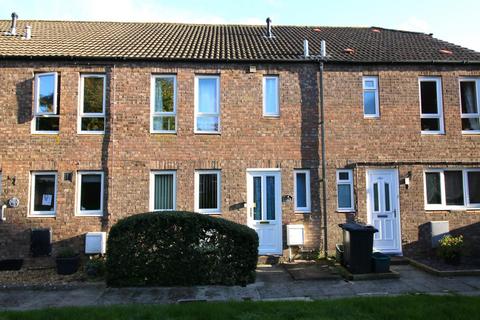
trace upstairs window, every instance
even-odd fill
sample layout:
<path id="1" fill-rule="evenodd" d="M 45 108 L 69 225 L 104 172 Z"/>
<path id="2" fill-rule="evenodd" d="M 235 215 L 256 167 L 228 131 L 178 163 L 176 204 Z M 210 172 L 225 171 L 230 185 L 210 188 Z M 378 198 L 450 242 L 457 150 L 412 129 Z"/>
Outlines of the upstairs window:
<path id="1" fill-rule="evenodd" d="M 280 115 L 279 106 L 279 85 L 278 76 L 264 76 L 263 79 L 263 116 L 270 116 L 277 117 Z"/>
<path id="2" fill-rule="evenodd" d="M 59 132 L 59 119 L 58 96 L 58 74 L 54 72 L 50 73 L 39 73 L 35 75 L 34 106 L 34 118 L 32 130 L 34 133 L 55 134 Z"/>
<path id="3" fill-rule="evenodd" d="M 151 133 L 176 133 L 176 77 L 173 75 L 167 75 L 163 76 L 157 75 L 159 76 L 152 76 L 151 101 Z"/>
<path id="4" fill-rule="evenodd" d="M 81 75 L 81 90 L 80 101 L 79 124 L 79 133 L 104 133 L 105 127 L 105 106 L 106 102 L 105 98 L 106 94 L 106 87 L 105 85 L 106 75 Z"/>
<path id="5" fill-rule="evenodd" d="M 220 88 L 218 76 L 197 76 L 195 79 L 195 133 L 220 133 L 220 105 L 219 100 L 220 96 L 219 94 Z"/>
<path id="6" fill-rule="evenodd" d="M 353 189 L 353 170 L 337 170 L 337 211 L 342 212 L 354 212 Z"/>
<path id="7" fill-rule="evenodd" d="M 461 79 L 460 82 L 461 111 L 462 133 L 480 133 L 480 115 L 479 98 L 479 94 L 478 87 L 479 89 L 480 79 Z"/>
<path id="8" fill-rule="evenodd" d="M 308 213 L 311 211 L 310 196 L 310 170 L 294 170 L 294 193 L 295 209 L 294 207 L 295 212 Z"/>
<path id="9" fill-rule="evenodd" d="M 433 169 L 425 171 L 424 182 L 425 180 L 425 210 L 443 210 L 473 208 L 480 208 L 480 169 Z"/>
<path id="10" fill-rule="evenodd" d="M 422 134 L 444 134 L 444 125 L 442 105 L 441 82 L 440 78 L 424 77 L 419 78 L 420 94 L 421 120 L 421 130 Z"/>
<path id="11" fill-rule="evenodd" d="M 371 77 L 363 77 L 363 100 L 364 118 L 375 118 L 379 117 L 379 104 L 378 81 L 378 77 L 374 77 L 370 76 Z"/>

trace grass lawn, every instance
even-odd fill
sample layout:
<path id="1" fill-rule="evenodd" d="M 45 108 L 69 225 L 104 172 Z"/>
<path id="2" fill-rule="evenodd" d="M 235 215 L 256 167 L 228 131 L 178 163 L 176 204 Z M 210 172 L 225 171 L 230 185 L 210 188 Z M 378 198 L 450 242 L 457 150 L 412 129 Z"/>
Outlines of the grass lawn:
<path id="1" fill-rule="evenodd" d="M 327 300 L 311 302 L 239 302 L 217 303 L 195 303 L 175 305 L 141 305 L 98 307 L 84 307 L 53 309 L 23 312 L 0 312 L 0 319 L 44 320 L 65 319 L 72 320 L 113 319 L 117 320 L 124 319 L 203 319 L 207 320 L 228 319 L 268 320 L 309 319 L 358 319 L 419 319 L 423 320 L 428 319 L 440 320 L 445 319 L 480 319 L 480 297 L 444 296 L 407 295 L 398 297 L 367 297 L 336 300 Z"/>

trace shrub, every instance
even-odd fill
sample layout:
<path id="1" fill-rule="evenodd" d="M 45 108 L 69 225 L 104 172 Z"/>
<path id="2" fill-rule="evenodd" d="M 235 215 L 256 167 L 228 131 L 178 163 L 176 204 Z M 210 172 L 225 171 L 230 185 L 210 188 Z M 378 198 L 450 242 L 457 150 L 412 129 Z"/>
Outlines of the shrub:
<path id="1" fill-rule="evenodd" d="M 103 277 L 105 274 L 106 269 L 105 264 L 105 260 L 101 257 L 97 258 L 92 258 L 87 261 L 85 265 L 85 271 L 89 277 L 95 278 L 96 277 Z"/>
<path id="2" fill-rule="evenodd" d="M 447 261 L 454 261 L 460 259 L 462 251 L 464 244 L 463 235 L 456 236 L 446 235 L 439 242 L 439 246 L 437 250 L 438 255 Z"/>
<path id="3" fill-rule="evenodd" d="M 111 228 L 107 243 L 106 279 L 109 286 L 155 286 L 221 284 L 230 285 L 251 283 L 255 278 L 255 272 L 258 256 L 258 237 L 255 231 L 246 226 L 222 219 L 189 212 L 155 212 L 131 216 L 121 220 Z"/>
<path id="4" fill-rule="evenodd" d="M 67 247 L 67 248 L 63 248 L 59 250 L 58 254 L 55 256 L 58 258 L 72 258 L 77 256 L 79 254 L 72 249 L 73 248 Z"/>

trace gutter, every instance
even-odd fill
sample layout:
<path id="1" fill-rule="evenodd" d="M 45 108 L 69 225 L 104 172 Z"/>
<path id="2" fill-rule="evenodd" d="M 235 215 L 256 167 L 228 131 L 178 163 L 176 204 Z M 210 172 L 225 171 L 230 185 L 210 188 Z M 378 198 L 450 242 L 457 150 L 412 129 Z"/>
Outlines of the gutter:
<path id="1" fill-rule="evenodd" d="M 289 59 L 284 58 L 274 59 L 267 59 L 263 58 L 257 59 L 206 59 L 184 58 L 167 58 L 145 57 L 136 57 L 114 56 L 109 57 L 87 56 L 34 56 L 22 55 L 16 56 L 4 55 L 0 55 L 0 60 L 19 60 L 28 61 L 35 60 L 78 61 L 116 61 L 165 62 L 181 62 L 204 63 L 315 63 L 318 59 L 293 58 Z M 480 65 L 480 60 L 459 60 L 455 61 L 449 60 L 413 60 L 395 61 L 391 60 L 381 61 L 357 60 L 329 60 L 330 64 L 365 65 L 451 65 Z"/>

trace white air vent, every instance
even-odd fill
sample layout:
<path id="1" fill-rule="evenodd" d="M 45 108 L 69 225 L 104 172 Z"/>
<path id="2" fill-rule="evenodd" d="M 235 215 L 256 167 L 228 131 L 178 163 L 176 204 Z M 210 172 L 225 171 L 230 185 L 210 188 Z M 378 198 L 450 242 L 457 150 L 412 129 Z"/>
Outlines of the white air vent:
<path id="1" fill-rule="evenodd" d="M 85 237 L 85 254 L 105 254 L 106 250 L 106 233 L 104 232 L 88 232 Z"/>
<path id="2" fill-rule="evenodd" d="M 287 225 L 287 245 L 290 246 L 303 246 L 304 244 L 304 226 L 302 225 Z"/>

